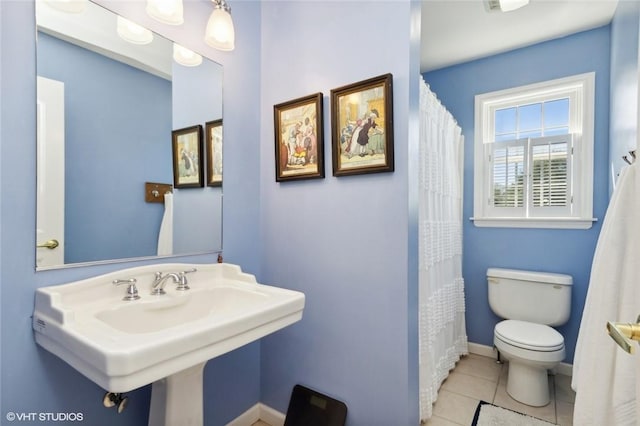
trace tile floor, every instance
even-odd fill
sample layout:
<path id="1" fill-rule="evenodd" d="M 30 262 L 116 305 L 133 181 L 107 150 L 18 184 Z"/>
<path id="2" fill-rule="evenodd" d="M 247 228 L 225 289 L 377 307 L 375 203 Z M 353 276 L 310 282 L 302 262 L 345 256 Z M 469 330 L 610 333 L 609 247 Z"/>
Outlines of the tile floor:
<path id="1" fill-rule="evenodd" d="M 469 354 L 461 359 L 449 376 L 442 384 L 433 411 L 433 417 L 428 421 L 427 426 L 469 426 L 472 422 L 478 402 L 482 400 L 556 424 L 563 426 L 571 426 L 575 394 L 570 386 L 571 377 L 564 375 L 549 376 L 551 402 L 546 407 L 532 407 L 513 400 L 506 392 L 506 382 L 508 370 L 508 364 L 497 364 L 494 359 L 474 354 Z"/>
<path id="2" fill-rule="evenodd" d="M 513 400 L 506 392 L 506 382 L 508 369 L 506 364 L 497 364 L 494 359 L 474 354 L 469 354 L 461 359 L 440 388 L 439 394 L 433 410 L 433 417 L 427 422 L 426 426 L 467 426 L 471 425 L 478 402 L 482 400 L 562 426 L 571 426 L 575 394 L 570 386 L 571 377 L 562 375 L 549 376 L 551 402 L 546 407 L 532 407 Z M 258 421 L 251 426 L 270 426 L 262 421 Z"/>

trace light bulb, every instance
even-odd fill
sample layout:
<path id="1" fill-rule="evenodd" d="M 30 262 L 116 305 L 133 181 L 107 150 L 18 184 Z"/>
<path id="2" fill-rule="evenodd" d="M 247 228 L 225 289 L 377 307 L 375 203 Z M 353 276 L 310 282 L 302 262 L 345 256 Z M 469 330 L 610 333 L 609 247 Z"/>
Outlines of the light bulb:
<path id="1" fill-rule="evenodd" d="M 202 62 L 202 56 L 178 44 L 174 43 L 173 46 L 173 57 L 176 62 L 182 65 L 191 67 L 200 65 Z"/>
<path id="2" fill-rule="evenodd" d="M 146 10 L 148 15 L 160 22 L 171 25 L 180 25 L 184 22 L 183 11 L 183 5 L 182 0 L 147 0 Z"/>
<path id="3" fill-rule="evenodd" d="M 70 13 L 81 13 L 85 10 L 86 6 L 86 0 L 45 0 L 45 4 L 59 11 Z"/>
<path id="4" fill-rule="evenodd" d="M 233 22 L 230 13 L 219 6 L 217 6 L 213 11 L 208 21 L 205 34 L 205 42 L 209 45 L 220 50 L 229 51 L 233 50 L 235 46 L 235 34 Z"/>
<path id="5" fill-rule="evenodd" d="M 153 40 L 153 35 L 151 31 L 120 16 L 117 16 L 117 32 L 120 37 L 126 41 L 135 44 L 150 44 Z"/>

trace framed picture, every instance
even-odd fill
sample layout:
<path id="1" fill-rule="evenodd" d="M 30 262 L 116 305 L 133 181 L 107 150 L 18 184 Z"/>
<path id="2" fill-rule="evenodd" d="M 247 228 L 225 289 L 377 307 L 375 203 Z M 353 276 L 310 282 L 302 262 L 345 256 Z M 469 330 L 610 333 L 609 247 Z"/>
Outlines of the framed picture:
<path id="1" fill-rule="evenodd" d="M 384 172 L 392 172 L 394 168 L 392 74 L 387 74 L 332 90 L 331 97 L 333 175 L 338 176 Z"/>
<path id="2" fill-rule="evenodd" d="M 223 160 L 222 162 L 223 138 L 223 120 L 219 119 L 205 123 L 205 134 L 207 157 L 207 186 L 222 186 Z"/>
<path id="3" fill-rule="evenodd" d="M 202 156 L 203 136 L 203 130 L 201 125 L 198 125 L 172 131 L 173 170 L 174 172 L 174 188 L 203 187 L 203 172 L 202 168 L 203 160 Z"/>
<path id="4" fill-rule="evenodd" d="M 280 182 L 284 181 L 317 178 L 324 178 L 324 154 L 322 108 L 323 97 L 322 92 L 283 103 L 274 106 L 275 134 L 275 145 L 276 181 Z"/>

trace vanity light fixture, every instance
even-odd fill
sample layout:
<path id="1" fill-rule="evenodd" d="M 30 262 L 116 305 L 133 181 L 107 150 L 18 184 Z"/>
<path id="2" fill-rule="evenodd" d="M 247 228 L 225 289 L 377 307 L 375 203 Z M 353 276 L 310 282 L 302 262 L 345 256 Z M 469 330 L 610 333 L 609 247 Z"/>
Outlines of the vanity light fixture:
<path id="1" fill-rule="evenodd" d="M 202 62 L 202 56 L 174 42 L 173 47 L 173 59 L 179 64 L 185 66 L 194 67 L 200 65 Z"/>
<path id="2" fill-rule="evenodd" d="M 151 43 L 153 40 L 153 35 L 151 31 L 135 23 L 120 16 L 117 16 L 117 33 L 122 39 L 130 43 L 142 45 Z"/>
<path id="3" fill-rule="evenodd" d="M 484 4 L 486 12 L 497 12 L 495 11 L 503 12 L 507 12 L 511 11 L 516 10 L 529 4 L 529 0 L 484 0 Z"/>
<path id="4" fill-rule="evenodd" d="M 215 7 L 208 20 L 205 33 L 205 42 L 210 46 L 223 51 L 232 51 L 235 47 L 235 33 L 232 18 L 230 14 L 231 10 L 225 0 L 212 0 Z"/>
<path id="5" fill-rule="evenodd" d="M 87 0 L 44 0 L 44 3 L 53 8 L 59 11 L 70 13 L 81 13 L 85 10 L 86 6 Z"/>
<path id="6" fill-rule="evenodd" d="M 182 0 L 147 0 L 146 11 L 149 16 L 160 22 L 171 25 L 180 25 L 184 23 L 183 10 L 183 4 Z"/>

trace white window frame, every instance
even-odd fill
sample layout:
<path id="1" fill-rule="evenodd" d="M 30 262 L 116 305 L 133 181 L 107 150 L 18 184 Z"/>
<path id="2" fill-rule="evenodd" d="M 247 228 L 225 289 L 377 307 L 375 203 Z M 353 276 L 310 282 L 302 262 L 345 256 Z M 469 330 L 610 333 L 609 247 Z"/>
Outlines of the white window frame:
<path id="1" fill-rule="evenodd" d="M 471 218 L 476 226 L 483 227 L 550 228 L 589 229 L 595 220 L 593 216 L 593 168 L 595 73 L 592 72 L 483 94 L 475 96 L 474 161 L 474 217 Z M 547 216 L 540 216 L 540 212 L 528 207 L 531 197 L 526 198 L 524 208 L 497 208 L 490 205 L 493 198 L 493 167 L 489 156 L 492 151 L 493 136 L 495 132 L 495 110 L 528 103 L 534 103 L 568 97 L 570 105 L 569 126 L 572 142 L 568 165 L 570 172 L 569 180 L 571 205 L 566 209 L 545 209 Z M 536 140 L 553 140 L 554 136 L 539 138 L 532 138 L 525 142 L 525 156 L 528 156 L 532 145 L 536 144 Z M 529 181 L 531 177 L 528 172 L 525 180 Z"/>

